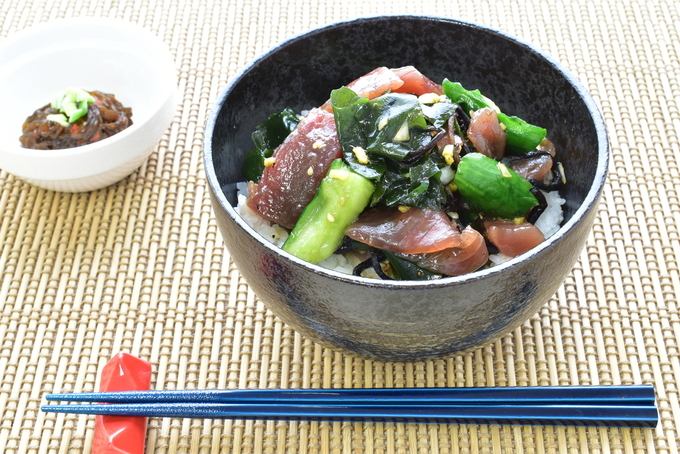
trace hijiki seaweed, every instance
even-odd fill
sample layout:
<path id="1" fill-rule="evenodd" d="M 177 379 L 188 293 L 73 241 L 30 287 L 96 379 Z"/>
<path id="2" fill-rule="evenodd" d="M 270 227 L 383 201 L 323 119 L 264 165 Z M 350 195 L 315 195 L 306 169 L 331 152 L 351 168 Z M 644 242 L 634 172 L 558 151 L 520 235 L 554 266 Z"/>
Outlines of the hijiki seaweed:
<path id="1" fill-rule="evenodd" d="M 21 146 L 25 148 L 47 150 L 72 148 L 94 143 L 117 134 L 132 125 L 132 112 L 131 108 L 123 106 L 114 95 L 95 91 L 88 92 L 76 89 L 68 89 L 59 93 L 52 102 L 38 109 L 24 121 L 20 138 Z"/>

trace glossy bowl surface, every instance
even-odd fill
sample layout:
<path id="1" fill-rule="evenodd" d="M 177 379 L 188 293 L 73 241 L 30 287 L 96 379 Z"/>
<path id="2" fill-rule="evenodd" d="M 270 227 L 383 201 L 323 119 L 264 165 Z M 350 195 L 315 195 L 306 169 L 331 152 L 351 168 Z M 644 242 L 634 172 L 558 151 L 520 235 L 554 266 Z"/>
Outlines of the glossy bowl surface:
<path id="1" fill-rule="evenodd" d="M 216 219 L 233 260 L 252 289 L 278 317 L 298 331 L 325 346 L 356 355 L 387 360 L 414 360 L 445 356 L 491 342 L 521 325 L 552 296 L 574 265 L 593 224 L 608 165 L 608 146 L 604 122 L 595 104 L 582 85 L 545 54 L 501 32 L 453 19 L 413 16 L 388 16 L 358 19 L 329 25 L 292 38 L 271 50 L 230 81 L 217 100 L 207 122 L 204 143 L 204 162 Z M 501 265 L 462 276 L 427 282 L 383 281 L 340 274 L 302 261 L 276 248 L 253 231 L 235 211 L 237 183 L 243 180 L 239 169 L 252 144 L 249 134 L 271 113 L 287 106 L 299 111 L 323 104 L 330 92 L 379 66 L 397 67 L 412 65 L 437 82 L 446 78 L 480 90 L 496 102 L 503 111 L 547 128 L 565 166 L 570 183 L 560 194 L 566 199 L 564 223 L 556 234 L 536 248 Z"/>
<path id="2" fill-rule="evenodd" d="M 144 162 L 172 121 L 177 103 L 177 76 L 173 57 L 166 45 L 156 36 L 139 26 L 122 20 L 97 17 L 81 17 L 49 21 L 21 31 L 0 42 L 0 97 L 4 105 L 0 112 L 0 168 L 35 185 L 49 189 L 74 192 L 94 190 L 113 184 L 131 173 Z M 19 140 L 24 120 L 36 110 L 48 103 L 57 92 L 68 87 L 74 87 L 111 93 L 125 106 L 132 108 L 133 125 L 112 137 L 84 146 L 60 150 L 36 150 L 21 148 Z"/>

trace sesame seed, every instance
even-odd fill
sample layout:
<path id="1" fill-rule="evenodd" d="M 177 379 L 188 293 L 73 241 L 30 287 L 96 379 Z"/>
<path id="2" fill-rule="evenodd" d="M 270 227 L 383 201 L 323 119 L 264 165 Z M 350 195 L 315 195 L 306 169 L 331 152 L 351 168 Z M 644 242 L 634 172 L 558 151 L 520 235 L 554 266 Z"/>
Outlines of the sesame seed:
<path id="1" fill-rule="evenodd" d="M 329 177 L 334 179 L 343 180 L 347 180 L 349 177 L 349 172 L 345 170 L 341 169 L 331 169 L 328 174 Z"/>
<path id="2" fill-rule="evenodd" d="M 423 104 L 434 104 L 441 101 L 440 96 L 435 93 L 427 93 L 420 96 L 419 95 L 418 101 Z"/>
<path id="3" fill-rule="evenodd" d="M 410 140 L 410 133 L 408 123 L 407 121 L 404 121 L 395 135 L 393 139 L 393 141 L 398 142 L 405 142 Z"/>
<path id="4" fill-rule="evenodd" d="M 359 163 L 363 164 L 367 164 L 369 163 L 369 159 L 366 152 L 362 147 L 357 146 L 352 148 L 352 150 Z"/>
<path id="5" fill-rule="evenodd" d="M 501 174 L 504 178 L 512 178 L 512 175 L 509 169 L 503 163 L 499 162 L 498 161 L 497 166 Z"/>
<path id="6" fill-rule="evenodd" d="M 446 145 L 445 145 L 442 151 L 442 155 L 444 158 L 447 165 L 452 165 L 454 162 L 454 151 L 455 149 L 453 144 L 448 144 Z"/>
<path id="7" fill-rule="evenodd" d="M 327 220 L 332 223 L 333 221 L 334 223 L 335 219 L 331 213 L 328 213 L 327 216 Z"/>
<path id="8" fill-rule="evenodd" d="M 563 184 L 566 184 L 567 182 L 566 174 L 565 174 L 563 166 L 561 162 L 558 162 L 558 168 L 560 172 L 561 176 L 561 180 Z"/>

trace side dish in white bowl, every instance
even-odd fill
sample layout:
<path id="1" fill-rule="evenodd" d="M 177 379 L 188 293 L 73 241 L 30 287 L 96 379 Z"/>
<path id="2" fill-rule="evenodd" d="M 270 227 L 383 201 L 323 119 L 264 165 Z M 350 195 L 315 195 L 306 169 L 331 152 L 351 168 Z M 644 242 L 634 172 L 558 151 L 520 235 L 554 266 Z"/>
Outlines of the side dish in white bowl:
<path id="1" fill-rule="evenodd" d="M 172 53 L 159 37 L 135 24 L 121 20 L 97 17 L 81 17 L 50 21 L 18 32 L 0 42 L 0 98 L 4 101 L 0 113 L 0 168 L 32 184 L 47 189 L 71 192 L 90 191 L 108 186 L 126 177 L 141 165 L 153 150 L 173 119 L 177 100 L 177 76 Z M 63 136 L 94 127 L 86 111 L 89 104 L 90 117 L 96 114 L 104 118 L 97 132 L 89 135 L 102 140 L 74 141 L 57 141 L 55 147 L 40 140 L 20 140 L 24 132 L 24 123 L 34 121 L 33 137 L 37 136 L 37 129 L 42 128 L 44 136 L 61 132 Z M 129 115 L 126 127 L 109 134 L 121 111 L 112 108 L 108 102 L 112 96 Z M 34 113 L 42 108 L 47 110 L 40 124 L 36 126 Z M 90 101 L 80 99 L 76 93 L 95 95 Z M 98 110 L 97 103 L 109 106 L 104 110 Z M 61 96 L 66 110 L 55 100 Z M 98 93 L 107 98 L 103 103 Z"/>

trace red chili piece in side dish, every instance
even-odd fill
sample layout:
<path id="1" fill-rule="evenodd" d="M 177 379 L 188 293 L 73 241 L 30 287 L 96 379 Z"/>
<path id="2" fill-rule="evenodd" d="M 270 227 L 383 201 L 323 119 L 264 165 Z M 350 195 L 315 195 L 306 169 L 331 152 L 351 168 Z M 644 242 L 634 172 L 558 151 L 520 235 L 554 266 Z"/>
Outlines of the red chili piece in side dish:
<path id="1" fill-rule="evenodd" d="M 147 418 L 143 417 L 97 415 L 95 421 L 94 435 L 91 454 L 143 454 L 145 449 Z M 151 365 L 147 362 L 129 354 L 121 352 L 115 355 L 103 368 L 100 385 L 100 391 L 104 392 L 113 391 L 134 391 L 149 390 L 151 381 Z"/>

